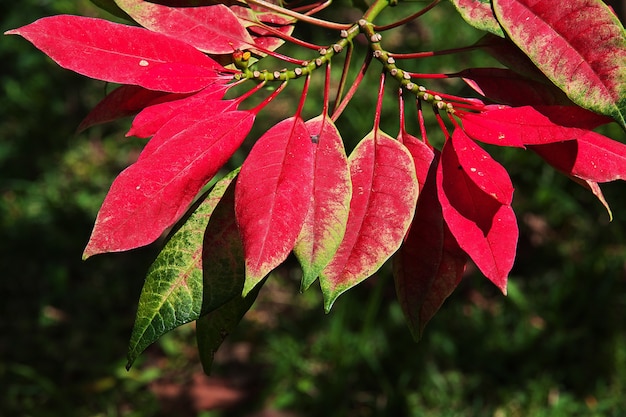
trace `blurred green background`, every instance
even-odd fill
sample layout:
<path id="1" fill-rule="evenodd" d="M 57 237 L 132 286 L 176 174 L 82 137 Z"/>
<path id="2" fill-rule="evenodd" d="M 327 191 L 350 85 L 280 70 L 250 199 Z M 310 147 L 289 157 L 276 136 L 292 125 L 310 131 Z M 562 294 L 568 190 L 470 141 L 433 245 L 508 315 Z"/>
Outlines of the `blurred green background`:
<path id="1" fill-rule="evenodd" d="M 80 259 L 98 208 L 114 176 L 135 159 L 144 142 L 123 136 L 129 120 L 75 134 L 76 125 L 104 95 L 107 86 L 61 69 L 23 39 L 15 36 L 0 38 L 0 194 L 0 415 L 5 416 L 482 416 L 623 416 L 626 408 L 626 184 L 608 184 L 603 188 L 614 213 L 613 223 L 593 196 L 523 150 L 488 149 L 510 170 L 516 189 L 514 205 L 522 234 L 507 297 L 470 268 L 467 277 L 429 325 L 421 342 L 413 342 L 396 301 L 388 268 L 341 297 L 329 315 L 324 315 L 318 289 L 298 294 L 299 269 L 291 259 L 274 273 L 256 304 L 218 354 L 211 378 L 203 375 L 196 352 L 192 324 L 175 330 L 147 350 L 129 373 L 124 369 L 126 347 L 145 273 L 160 244 L 123 254 L 101 255 L 84 262 Z M 446 4 L 424 22 L 412 24 L 404 37 L 393 32 L 385 39 L 390 49 L 424 50 L 467 45 L 481 35 L 463 25 Z M 0 31 L 16 28 L 44 16 L 67 13 L 108 17 L 86 1 L 25 0 L 16 5 L 0 4 Z M 374 84 L 362 88 L 352 106 L 338 123 L 350 147 L 371 128 L 375 91 Z M 448 72 L 474 64 L 491 64 L 485 55 L 465 55 L 418 61 L 415 72 Z M 381 126 L 392 135 L 398 131 L 391 83 Z M 298 99 L 296 87 L 292 97 L 281 97 L 270 112 L 287 117 Z M 310 117 L 321 109 L 314 87 L 307 108 Z M 624 133 L 612 125 L 604 133 L 624 141 Z M 379 72 L 375 65 L 367 76 L 375 83 Z M 354 17 L 347 8 L 339 13 Z"/>

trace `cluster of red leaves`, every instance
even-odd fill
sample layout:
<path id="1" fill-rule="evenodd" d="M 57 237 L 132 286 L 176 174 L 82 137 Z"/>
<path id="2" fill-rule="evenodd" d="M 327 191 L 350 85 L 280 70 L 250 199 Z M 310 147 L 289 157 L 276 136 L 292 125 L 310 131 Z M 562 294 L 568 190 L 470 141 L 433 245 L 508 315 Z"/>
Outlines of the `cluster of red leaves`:
<path id="1" fill-rule="evenodd" d="M 513 69 L 470 69 L 457 74 L 482 95 L 503 105 L 461 105 L 451 118 L 455 127 L 440 151 L 402 130 L 395 140 L 375 127 L 347 157 L 340 134 L 326 113 L 306 122 L 297 114 L 273 126 L 256 142 L 238 174 L 230 217 L 236 219 L 245 261 L 244 295 L 248 294 L 293 251 L 303 265 L 303 289 L 319 277 L 327 310 L 339 295 L 376 272 L 394 254 L 394 272 L 399 298 L 416 336 L 458 284 L 469 258 L 503 293 L 515 258 L 518 230 L 512 207 L 513 187 L 506 170 L 475 142 L 531 149 L 556 168 L 584 184 L 604 202 L 598 183 L 622 179 L 626 173 L 626 146 L 591 130 L 614 119 L 624 126 L 626 49 L 623 29 L 607 7 L 596 1 L 546 2 L 503 0 L 488 2 L 453 1 L 467 22 L 495 34 L 485 38 L 482 44 Z M 135 115 L 129 134 L 150 139 L 137 161 L 115 179 L 99 213 L 84 258 L 103 252 L 123 251 L 150 244 L 183 217 L 198 194 L 219 172 L 246 138 L 260 109 L 240 110 L 244 97 L 223 99 L 238 69 L 218 63 L 235 49 L 248 50 L 260 57 L 282 45 L 275 33 L 291 34 L 293 20 L 281 14 L 237 6 L 171 7 L 139 0 L 116 0 L 116 4 L 144 28 L 73 16 L 52 16 L 6 33 L 23 36 L 65 68 L 96 79 L 123 85 L 107 96 L 83 122 L 82 128 L 128 115 Z M 581 17 L 570 12 L 587 7 L 590 15 Z M 504 30 L 515 43 L 496 37 Z M 604 35 L 598 38 L 592 31 L 602 28 Z M 273 23 L 271 31 L 263 22 Z"/>

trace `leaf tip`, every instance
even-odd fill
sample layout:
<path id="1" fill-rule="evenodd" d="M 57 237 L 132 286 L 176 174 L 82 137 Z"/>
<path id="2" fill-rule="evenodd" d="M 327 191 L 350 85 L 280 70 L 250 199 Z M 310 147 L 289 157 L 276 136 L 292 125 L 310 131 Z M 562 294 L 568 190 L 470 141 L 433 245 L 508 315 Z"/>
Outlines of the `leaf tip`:
<path id="1" fill-rule="evenodd" d="M 262 279 L 264 277 L 259 277 L 251 272 L 248 268 L 246 268 L 245 279 L 242 292 L 241 294 L 242 298 L 246 297 L 252 292 Z"/>
<path id="2" fill-rule="evenodd" d="M 82 260 L 84 261 L 91 257 L 91 256 L 95 255 L 99 253 L 98 251 L 93 249 L 91 243 L 91 241 L 84 250 L 82 256 Z"/>
<path id="3" fill-rule="evenodd" d="M 332 307 L 339 296 L 343 291 L 329 289 L 327 290 L 323 290 L 324 304 L 324 310 L 326 314 L 329 314 Z"/>

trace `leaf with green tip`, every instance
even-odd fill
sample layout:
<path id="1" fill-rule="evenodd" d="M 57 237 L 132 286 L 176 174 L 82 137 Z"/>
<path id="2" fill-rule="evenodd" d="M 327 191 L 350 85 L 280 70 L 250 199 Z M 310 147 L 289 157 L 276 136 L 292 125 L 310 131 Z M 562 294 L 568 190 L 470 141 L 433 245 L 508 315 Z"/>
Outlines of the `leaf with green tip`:
<path id="1" fill-rule="evenodd" d="M 562 89 L 573 102 L 583 107 L 614 118 L 626 129 L 626 32 L 614 13 L 602 1 L 590 0 L 548 1 L 526 0 L 493 0 L 495 12 L 498 20 L 513 41 L 555 85 Z"/>
<path id="2" fill-rule="evenodd" d="M 218 182 L 181 227 L 173 233 L 149 270 L 140 296 L 137 314 L 129 344 L 127 369 L 131 366 L 140 353 L 162 335 L 179 326 L 198 319 L 201 315 L 204 296 L 202 265 L 202 251 L 205 229 L 216 206 L 233 180 L 237 172 L 233 172 Z"/>
<path id="3" fill-rule="evenodd" d="M 320 283 L 324 297 L 325 310 L 329 311 L 338 296 L 375 273 L 390 256 L 400 247 L 412 220 L 419 191 L 413 159 L 404 145 L 380 131 L 371 131 L 355 148 L 349 158 L 352 193 L 349 216 L 345 235 L 333 259 L 320 274 Z"/>
<path id="4" fill-rule="evenodd" d="M 178 8 L 165 6 L 141 0 L 116 0 L 117 4 L 138 23 L 146 28 L 172 37 L 191 45 L 204 52 L 212 54 L 226 54 L 231 53 L 236 49 L 247 49 L 254 41 L 234 13 L 227 7 L 221 4 L 211 6 Z"/>
<path id="5" fill-rule="evenodd" d="M 491 0 L 451 0 L 452 3 L 466 22 L 477 29 L 490 32 L 500 37 L 504 37 L 504 33 L 497 20 L 494 15 L 492 7 Z"/>
<path id="6" fill-rule="evenodd" d="M 311 200 L 314 153 L 315 146 L 310 137 L 309 131 L 300 117 L 291 117 L 270 128 L 254 145 L 243 165 L 237 182 L 235 208 L 238 223 L 244 247 L 246 264 L 246 281 L 244 288 L 244 296 L 272 270 L 284 261 L 293 249 L 305 219 Z"/>
<path id="7" fill-rule="evenodd" d="M 327 116 L 320 116 L 305 123 L 310 134 L 315 137 L 317 144 L 314 151 L 314 168 L 312 178 L 311 204 L 294 250 L 295 254 L 303 268 L 302 290 L 307 289 L 314 281 L 325 266 L 329 263 L 343 239 L 346 227 L 352 190 L 348 162 L 342 139 L 332 120 Z"/>
<path id="8" fill-rule="evenodd" d="M 196 321 L 196 338 L 200 358 L 204 372 L 208 375 L 212 366 L 215 353 L 227 336 L 238 324 L 254 302 L 263 284 L 263 282 L 258 285 L 248 294 L 244 297 L 235 297 L 214 311 L 208 314 Z"/>

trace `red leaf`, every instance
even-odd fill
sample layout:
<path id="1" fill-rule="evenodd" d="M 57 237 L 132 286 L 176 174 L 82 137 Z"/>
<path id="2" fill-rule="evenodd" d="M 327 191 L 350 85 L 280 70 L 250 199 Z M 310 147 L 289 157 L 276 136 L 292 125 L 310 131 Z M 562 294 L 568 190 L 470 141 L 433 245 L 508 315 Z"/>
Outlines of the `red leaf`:
<path id="1" fill-rule="evenodd" d="M 502 146 L 509 146 L 524 147 L 524 145 L 543 144 L 551 142 L 557 142 L 571 139 L 573 134 L 572 127 L 578 127 L 590 130 L 611 120 L 607 118 L 576 106 L 527 106 L 511 108 L 503 108 L 495 106 L 493 110 L 489 110 L 479 114 L 465 113 L 461 114 L 464 130 L 471 137 L 482 142 Z M 576 135 L 581 130 L 575 129 Z"/>
<path id="2" fill-rule="evenodd" d="M 311 179 L 312 183 L 311 203 L 296 245 L 294 251 L 302 266 L 303 271 L 302 286 L 303 290 L 309 287 L 323 269 L 331 260 L 342 240 L 345 232 L 349 211 L 350 200 L 352 192 L 348 162 L 342 139 L 333 122 L 328 116 L 320 116 L 305 123 L 309 132 L 318 143 L 314 148 L 314 165 Z"/>
<path id="3" fill-rule="evenodd" d="M 236 215 L 242 238 L 246 262 L 246 281 L 244 287 L 244 295 L 248 294 L 269 272 L 283 262 L 295 246 L 296 240 L 302 228 L 311 200 L 314 157 L 314 146 L 304 122 L 299 118 L 292 117 L 277 124 L 268 131 L 257 141 L 244 163 L 240 172 L 236 188 Z"/>
<path id="4" fill-rule="evenodd" d="M 517 45 L 553 83 L 563 90 L 573 102 L 581 106 L 615 118 L 626 129 L 626 35 L 622 26 L 617 18 L 603 2 L 590 0 L 572 0 L 557 2 L 530 0 L 493 0 L 494 10 L 499 21 L 510 37 Z"/>
<path id="5" fill-rule="evenodd" d="M 158 238 L 164 230 L 171 226 L 183 215 L 194 198 L 204 185 L 211 179 L 242 143 L 250 129 L 254 120 L 254 114 L 242 111 L 232 111 L 200 120 L 173 136 L 166 138 L 158 149 L 150 150 L 148 157 L 141 155 L 137 162 L 126 169 L 115 179 L 98 214 L 92 235 L 83 255 L 86 258 L 98 253 L 128 250 L 149 244 Z"/>
<path id="6" fill-rule="evenodd" d="M 422 141 L 401 129 L 398 138 L 399 142 L 404 144 L 413 158 L 416 172 L 416 176 L 419 187 L 420 192 L 426 182 L 430 167 L 434 157 L 434 153 L 432 149 Z"/>
<path id="7" fill-rule="evenodd" d="M 478 158 L 470 158 L 469 153 L 462 150 L 469 140 L 462 130 L 456 128 L 452 137 L 443 147 L 441 161 L 437 171 L 438 194 L 445 221 L 460 246 L 476 264 L 483 274 L 505 293 L 507 278 L 514 261 L 518 234 L 518 230 L 515 217 L 510 205 L 501 203 L 512 199 L 512 186 L 504 168 L 493 169 L 498 164 L 485 154 Z M 468 172 L 467 166 L 474 166 L 477 172 Z M 477 174 L 483 172 L 483 177 Z"/>
<path id="8" fill-rule="evenodd" d="M 350 211 L 345 236 L 333 259 L 320 275 L 320 282 L 325 301 L 325 308 L 328 312 L 338 296 L 376 272 L 389 257 L 400 247 L 412 220 L 418 193 L 418 187 L 413 159 L 407 150 L 402 144 L 379 131 L 372 131 L 355 148 L 349 159 L 353 193 L 350 205 Z"/>
<path id="9" fill-rule="evenodd" d="M 501 165 L 491 158 L 491 156 L 474 142 L 461 130 L 457 129 L 451 142 L 455 154 L 458 159 L 459 167 L 473 184 L 474 184 L 486 194 L 490 196 L 502 205 L 510 205 L 512 201 L 513 191 L 513 187 L 507 172 Z"/>
<path id="10" fill-rule="evenodd" d="M 461 249 L 445 224 L 437 195 L 436 178 L 436 169 L 439 159 L 438 154 L 436 159 L 431 158 L 430 170 L 423 188 L 420 193 L 414 218 L 409 232 L 403 244 L 393 258 L 394 279 L 398 298 L 412 333 L 419 340 L 426 325 L 457 286 L 461 279 L 468 256 Z"/>
<path id="11" fill-rule="evenodd" d="M 141 0 L 116 0 L 117 4 L 137 22 L 142 26 L 150 30 L 170 36 L 191 45 L 200 50 L 212 54 L 226 54 L 231 53 L 236 49 L 245 49 L 255 43 L 232 10 L 222 4 L 200 7 L 169 7 Z"/>
<path id="12" fill-rule="evenodd" d="M 101 101 L 97 104 L 81 123 L 78 128 L 79 132 L 95 125 L 104 123 L 135 114 L 145 107 L 156 103 L 178 99 L 185 97 L 184 95 L 148 90 L 142 87 L 131 85 L 123 85 L 109 94 Z"/>
<path id="13" fill-rule="evenodd" d="M 550 83 L 547 79 L 543 82 L 522 76 L 511 70 L 502 68 L 473 68 L 462 71 L 455 75 L 461 76 L 468 85 L 480 94 L 494 101 L 514 106 L 535 105 L 554 105 L 556 104 L 571 105 L 572 103 L 562 91 Z"/>
<path id="14" fill-rule="evenodd" d="M 217 106 L 221 106 L 225 109 L 234 103 L 233 101 L 219 103 L 229 86 L 227 85 L 223 85 L 213 88 L 208 88 L 200 91 L 193 95 L 179 99 L 152 105 L 147 107 L 137 114 L 133 121 L 127 136 L 135 136 L 144 138 L 155 135 L 158 130 L 175 117 L 191 112 L 197 118 L 199 117 L 204 118 L 206 114 L 214 114 L 213 109 Z"/>
<path id="15" fill-rule="evenodd" d="M 602 183 L 626 178 L 626 145 L 594 132 L 580 129 L 568 128 L 569 140 L 541 145 L 528 146 L 529 148 L 538 154 L 550 164 L 559 170 L 583 180 Z"/>
<path id="16" fill-rule="evenodd" d="M 41 19 L 27 26 L 6 32 L 6 34 L 19 34 L 31 42 L 61 66 L 89 77 L 115 83 L 139 85 L 149 89 L 177 93 L 187 93 L 197 91 L 209 85 L 224 81 L 218 72 L 222 67 L 206 55 L 189 45 L 161 34 L 151 32 L 145 29 L 118 24 L 99 19 L 75 16 L 61 15 Z"/>
<path id="17" fill-rule="evenodd" d="M 164 145 L 169 146 L 170 139 L 182 133 L 183 135 L 191 127 L 199 123 L 204 123 L 208 113 L 212 117 L 232 111 L 236 110 L 232 100 L 227 101 L 219 101 L 209 102 L 204 106 L 193 108 L 186 108 L 185 111 L 172 118 L 160 128 L 152 139 L 148 141 L 142 152 L 138 157 L 138 161 L 150 156 Z"/>
<path id="18" fill-rule="evenodd" d="M 294 29 L 295 19 L 288 16 L 266 11 L 259 11 L 252 9 L 233 5 L 230 8 L 245 26 L 249 29 L 255 44 L 265 50 L 275 50 L 284 43 L 284 40 L 277 37 L 269 31 L 264 28 L 263 23 L 267 23 L 273 28 L 285 35 L 291 35 Z M 257 51 L 261 56 L 266 55 L 262 51 Z"/>

